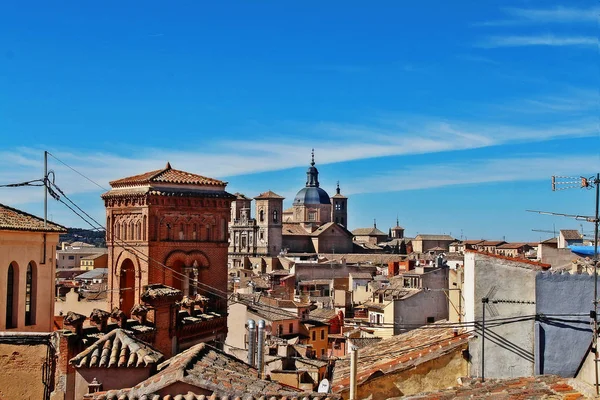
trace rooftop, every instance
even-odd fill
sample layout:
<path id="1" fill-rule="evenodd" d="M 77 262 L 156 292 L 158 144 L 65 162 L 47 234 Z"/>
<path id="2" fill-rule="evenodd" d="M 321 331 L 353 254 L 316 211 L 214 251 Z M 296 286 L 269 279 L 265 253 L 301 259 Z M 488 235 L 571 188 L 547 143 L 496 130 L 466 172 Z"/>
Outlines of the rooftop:
<path id="1" fill-rule="evenodd" d="M 177 387 L 181 385 L 186 387 L 186 392 L 190 386 L 198 388 L 205 392 L 211 392 L 215 398 L 239 398 L 250 399 L 262 397 L 267 398 L 273 397 L 302 398 L 306 397 L 310 399 L 332 397 L 326 394 L 304 393 L 297 389 L 274 382 L 259 379 L 256 369 L 221 351 L 202 342 L 190 348 L 159 365 L 159 372 L 130 389 L 126 389 L 110 391 L 97 395 L 96 399 L 140 399 L 145 395 L 149 400 L 164 399 L 188 398 L 184 392 L 179 393 Z M 155 397 L 158 392 L 163 393 L 163 397 Z M 199 395 L 193 395 L 192 399 L 199 399 Z"/>
<path id="2" fill-rule="evenodd" d="M 60 225 L 47 221 L 46 226 L 44 226 L 44 220 L 38 217 L 20 210 L 1 204 L 0 205 L 0 229 L 5 230 L 31 231 L 48 232 L 53 232 L 66 233 L 67 229 Z"/>
<path id="3" fill-rule="evenodd" d="M 110 182 L 110 185 L 114 188 L 126 186 L 139 185 L 154 183 L 187 184 L 190 185 L 200 185 L 225 186 L 226 182 L 179 170 L 173 169 L 168 162 L 165 168 L 144 173 L 116 180 Z"/>
<path id="4" fill-rule="evenodd" d="M 418 234 L 415 238 L 415 240 L 434 240 L 447 241 L 454 242 L 456 239 L 448 235 L 425 234 L 424 234 Z"/>
<path id="5" fill-rule="evenodd" d="M 108 275 L 108 268 L 97 268 L 92 270 L 91 270 L 79 275 L 75 276 L 75 278 L 73 279 L 80 280 L 91 279 L 106 278 Z"/>
<path id="6" fill-rule="evenodd" d="M 560 230 L 560 234 L 564 237 L 565 240 L 580 240 L 583 238 L 578 230 Z"/>
<path id="7" fill-rule="evenodd" d="M 163 359 L 163 355 L 148 344 L 138 339 L 130 333 L 122 329 L 115 329 L 102 337 L 92 345 L 69 361 L 76 368 L 107 367 L 105 368 L 118 367 L 147 367 L 152 364 L 157 364 Z"/>
<path id="8" fill-rule="evenodd" d="M 534 269 L 539 269 L 546 270 L 551 268 L 551 264 L 548 264 L 521 258 L 505 256 L 491 253 L 474 250 L 466 249 L 465 252 L 468 253 L 473 253 L 485 256 L 490 257 L 501 259 L 509 261 L 513 261 L 517 263 L 523 264 L 522 266 L 527 268 Z"/>
<path id="9" fill-rule="evenodd" d="M 441 321 L 435 324 L 428 325 L 390 338 L 361 349 L 357 367 L 357 381 L 359 385 L 373 376 L 385 375 L 413 368 L 425 362 L 449 353 L 467 344 L 470 337 L 469 333 L 461 332 L 455 334 L 454 328 L 443 326 L 448 321 Z M 347 390 L 350 382 L 350 357 L 346 356 L 336 362 L 333 373 L 332 390 L 335 393 Z"/>
<path id="10" fill-rule="evenodd" d="M 255 197 L 255 199 L 284 199 L 284 197 L 277 194 L 270 190 L 265 192 L 264 192 Z"/>
<path id="11" fill-rule="evenodd" d="M 426 399 L 447 400 L 459 398 L 462 399 L 486 399 L 490 398 L 507 399 L 578 399 L 589 398 L 589 396 L 578 391 L 573 385 L 577 386 L 572 379 L 549 375 L 541 375 L 543 376 L 526 377 L 510 379 L 489 379 L 484 382 L 476 381 L 461 386 L 440 391 L 420 394 L 404 397 L 407 399 Z"/>
<path id="12" fill-rule="evenodd" d="M 356 236 L 383 236 L 387 237 L 388 235 L 380 230 L 375 226 L 374 227 L 364 228 L 359 228 L 352 230 L 352 234 Z"/>

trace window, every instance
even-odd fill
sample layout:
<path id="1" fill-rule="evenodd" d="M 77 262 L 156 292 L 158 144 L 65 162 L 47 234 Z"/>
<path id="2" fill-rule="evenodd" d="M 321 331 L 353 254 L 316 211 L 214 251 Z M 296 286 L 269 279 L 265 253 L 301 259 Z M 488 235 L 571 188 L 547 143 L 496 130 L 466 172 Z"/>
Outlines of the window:
<path id="1" fill-rule="evenodd" d="M 310 211 L 308 214 L 308 220 L 311 221 L 316 221 L 317 219 L 317 215 L 316 211 Z"/>
<path id="2" fill-rule="evenodd" d="M 264 240 L 264 232 L 262 231 L 260 231 L 259 236 L 260 240 Z"/>
<path id="3" fill-rule="evenodd" d="M 293 323 L 290 323 L 289 326 L 289 332 L 290 334 L 293 333 Z"/>
<path id="4" fill-rule="evenodd" d="M 341 203 L 339 202 L 335 202 L 335 209 L 336 211 L 340 211 L 341 209 Z"/>
<path id="5" fill-rule="evenodd" d="M 325 338 L 325 331 L 323 328 L 321 331 L 321 340 L 324 340 Z"/>
<path id="6" fill-rule="evenodd" d="M 324 356 L 325 354 L 325 349 L 321 349 L 321 356 Z"/>
<path id="7" fill-rule="evenodd" d="M 316 341 L 316 332 L 314 329 L 312 332 L 312 341 Z"/>
<path id="8" fill-rule="evenodd" d="M 278 336 L 279 336 L 283 335 L 283 325 L 281 324 L 279 325 L 278 326 Z"/>
<path id="9" fill-rule="evenodd" d="M 75 258 L 75 256 L 73 255 L 71 255 L 69 256 L 68 257 L 69 260 L 74 260 Z"/>
<path id="10" fill-rule="evenodd" d="M 260 222 L 264 222 L 264 210 L 261 209 L 259 212 L 259 220 Z"/>
<path id="11" fill-rule="evenodd" d="M 276 223 L 278 222 L 278 210 L 274 210 L 273 213 L 273 222 Z"/>
<path id="12" fill-rule="evenodd" d="M 16 296 L 17 287 L 15 284 L 15 273 L 14 268 L 12 263 L 8 266 L 7 278 L 7 282 L 6 315 L 6 328 L 8 329 L 17 327 L 16 326 L 15 316 L 13 312 L 15 307 L 14 301 Z"/>
<path id="13" fill-rule="evenodd" d="M 427 317 L 427 323 L 434 323 L 435 321 L 434 322 L 434 317 Z"/>

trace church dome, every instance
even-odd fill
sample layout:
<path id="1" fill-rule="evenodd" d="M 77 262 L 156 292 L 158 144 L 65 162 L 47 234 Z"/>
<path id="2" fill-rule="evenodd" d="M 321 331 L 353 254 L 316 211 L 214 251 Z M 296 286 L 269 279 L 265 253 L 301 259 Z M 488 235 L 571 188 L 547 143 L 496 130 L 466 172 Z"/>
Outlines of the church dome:
<path id="1" fill-rule="evenodd" d="M 331 204 L 330 197 L 326 191 L 319 187 L 305 187 L 298 192 L 293 201 L 293 205 L 310 205 L 327 204 Z"/>
<path id="2" fill-rule="evenodd" d="M 315 166 L 314 157 L 314 151 L 313 149 L 310 166 L 307 171 L 307 177 L 306 186 L 298 192 L 293 201 L 293 205 L 308 205 L 331 204 L 330 198 L 326 191 L 320 188 L 318 178 L 318 171 Z"/>

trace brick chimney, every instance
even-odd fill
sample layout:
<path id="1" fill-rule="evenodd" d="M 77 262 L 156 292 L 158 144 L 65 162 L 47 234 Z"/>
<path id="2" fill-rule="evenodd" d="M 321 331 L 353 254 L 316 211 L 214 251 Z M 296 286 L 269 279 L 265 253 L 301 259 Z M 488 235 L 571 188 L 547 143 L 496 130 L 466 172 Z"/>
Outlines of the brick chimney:
<path id="1" fill-rule="evenodd" d="M 116 307 L 111 311 L 110 316 L 111 318 L 117 321 L 119 327 L 123 329 L 126 329 L 127 325 L 127 317 L 123 311 Z"/>
<path id="2" fill-rule="evenodd" d="M 84 315 L 76 313 L 69 311 L 64 319 L 64 325 L 71 327 L 70 330 L 79 336 L 82 334 L 83 328 L 83 324 L 86 319 Z"/>
<path id="3" fill-rule="evenodd" d="M 182 291 L 162 284 L 145 285 L 141 298 L 145 306 L 154 310 L 153 320 L 156 331 L 154 347 L 162 353 L 166 359 L 177 353 L 178 347 L 176 332 L 177 325 L 176 320 L 176 314 L 179 308 L 177 302 L 181 301 L 183 297 Z"/>
<path id="4" fill-rule="evenodd" d="M 112 315 L 108 312 L 97 308 L 95 308 L 90 315 L 90 321 L 103 333 L 107 333 L 107 326 L 108 318 Z"/>
<path id="5" fill-rule="evenodd" d="M 148 308 L 140 304 L 137 304 L 132 307 L 131 311 L 131 315 L 138 320 L 138 321 L 141 325 L 145 325 L 147 321 Z"/>

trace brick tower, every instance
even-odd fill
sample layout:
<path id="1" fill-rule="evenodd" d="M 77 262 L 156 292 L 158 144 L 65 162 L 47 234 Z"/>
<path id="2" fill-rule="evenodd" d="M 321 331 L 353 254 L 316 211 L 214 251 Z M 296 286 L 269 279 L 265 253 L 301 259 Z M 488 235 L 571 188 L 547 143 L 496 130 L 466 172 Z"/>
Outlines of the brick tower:
<path id="1" fill-rule="evenodd" d="M 165 168 L 110 182 L 111 190 L 101 196 L 105 202 L 107 222 L 106 240 L 108 249 L 109 275 L 108 279 L 110 308 L 118 307 L 128 315 L 134 304 L 138 304 L 145 285 L 159 283 L 181 290 L 184 295 L 203 294 L 212 298 L 219 308 L 225 307 L 227 302 L 206 291 L 204 286 L 192 284 L 194 279 L 226 293 L 227 287 L 227 270 L 228 224 L 233 196 L 225 191 L 226 182 L 173 169 L 168 162 Z M 163 264 L 175 271 L 168 270 L 159 264 Z"/>

